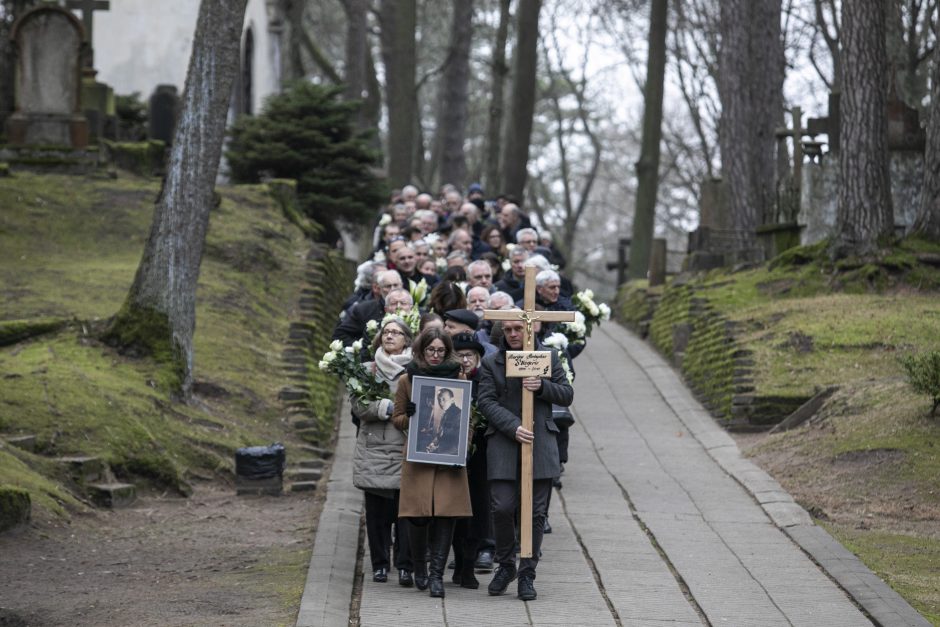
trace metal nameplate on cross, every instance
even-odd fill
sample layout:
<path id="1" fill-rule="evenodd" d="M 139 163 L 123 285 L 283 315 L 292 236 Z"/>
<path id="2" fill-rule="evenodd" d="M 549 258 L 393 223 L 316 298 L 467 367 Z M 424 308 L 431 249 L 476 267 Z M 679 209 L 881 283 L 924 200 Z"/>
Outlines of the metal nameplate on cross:
<path id="1" fill-rule="evenodd" d="M 534 351 L 535 341 L 533 327 L 534 321 L 549 322 L 570 322 L 575 320 L 574 312 L 535 311 L 535 284 L 536 268 L 530 266 L 525 269 L 523 310 L 484 310 L 484 320 L 523 321 L 525 325 L 523 351 L 513 351 L 514 355 L 523 355 L 527 352 L 533 355 L 530 359 L 515 357 L 512 361 L 522 361 L 535 363 L 544 358 L 535 356 L 543 351 Z M 532 507 L 533 485 L 533 455 L 532 444 L 521 444 L 520 511 L 520 556 L 526 558 L 532 557 Z M 522 388 L 522 427 L 533 432 L 533 392 Z M 510 360 L 507 358 L 507 377 L 520 377 L 531 376 L 527 368 L 516 369 L 510 366 Z"/>

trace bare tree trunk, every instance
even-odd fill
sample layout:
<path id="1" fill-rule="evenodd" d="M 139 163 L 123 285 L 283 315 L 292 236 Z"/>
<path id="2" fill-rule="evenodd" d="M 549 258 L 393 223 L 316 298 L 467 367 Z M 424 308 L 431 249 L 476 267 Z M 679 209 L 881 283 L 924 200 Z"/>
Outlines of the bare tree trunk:
<path id="1" fill-rule="evenodd" d="M 288 39 L 288 70 L 285 74 L 288 81 L 302 79 L 306 74 L 302 54 L 305 0 L 284 0 L 284 13 L 287 17 Z"/>
<path id="2" fill-rule="evenodd" d="M 520 0 L 517 12 L 517 42 L 513 66 L 513 85 L 508 124 L 503 142 L 501 165 L 504 175 L 503 188 L 506 193 L 514 195 L 521 201 L 525 190 L 528 160 L 536 94 L 537 50 L 539 30 L 539 16 L 541 8 L 541 0 Z"/>
<path id="3" fill-rule="evenodd" d="M 366 83 L 368 40 L 367 22 L 368 0 L 342 0 L 342 4 L 347 20 L 345 51 L 345 73 L 344 80 L 345 84 L 344 97 L 348 100 L 355 100 L 364 99 L 366 92 Z M 359 122 L 361 126 L 362 120 L 361 112 Z"/>
<path id="4" fill-rule="evenodd" d="M 888 66 L 885 40 L 886 6 L 883 0 L 858 0 L 843 4 L 842 21 L 843 61 L 843 80 L 841 102 L 841 147 L 839 162 L 841 180 L 833 252 L 837 257 L 848 254 L 869 255 L 878 249 L 878 240 L 893 234 L 893 214 L 890 191 L 886 104 Z"/>
<path id="5" fill-rule="evenodd" d="M 911 233 L 935 240 L 940 240 L 940 46 L 936 46 L 933 55 L 933 66 L 931 72 L 931 88 L 929 120 L 927 126 L 927 134 L 923 190 L 920 207 Z"/>
<path id="6" fill-rule="evenodd" d="M 195 326 L 195 296 L 216 177 L 220 161 L 233 82 L 238 68 L 240 41 L 247 0 L 202 0 L 200 8 L 179 119 L 169 158 L 166 178 L 155 206 L 151 231 L 127 299 L 106 333 L 106 339 L 121 346 L 143 350 L 171 364 L 175 384 L 187 398 L 193 383 L 193 337 Z"/>
<path id="7" fill-rule="evenodd" d="M 486 135 L 486 189 L 490 190 L 490 194 L 497 194 L 501 192 L 500 142 L 504 105 L 504 85 L 509 69 L 506 63 L 506 55 L 505 50 L 508 36 L 511 0 L 500 0 L 500 16 L 493 50 L 491 87 L 492 91 Z"/>
<path id="8" fill-rule="evenodd" d="M 721 123 L 719 128 L 722 172 L 730 190 L 732 223 L 736 232 L 737 252 L 746 253 L 757 250 L 757 227 L 765 217 L 770 215 L 775 199 L 775 130 L 783 105 L 783 44 L 780 31 L 780 0 L 721 0 L 721 41 L 719 81 L 721 100 Z"/>
<path id="9" fill-rule="evenodd" d="M 668 0 L 651 0 L 647 72 L 644 93 L 644 115 L 640 158 L 636 165 L 638 181 L 636 208 L 634 216 L 628 269 L 630 278 L 647 278 L 652 239 L 654 235 L 656 201 L 659 181 L 660 145 L 662 134 L 662 111 L 665 68 Z"/>
<path id="10" fill-rule="evenodd" d="M 382 54 L 385 67 L 386 99 L 388 114 L 388 149 L 386 153 L 386 161 L 389 181 L 394 187 L 409 183 L 412 177 L 415 140 L 415 121 L 416 103 L 415 84 L 416 62 L 416 0 L 382 0 L 379 15 L 381 34 Z"/>
<path id="11" fill-rule="evenodd" d="M 464 144 L 467 120 L 467 99 L 469 76 L 469 65 L 474 5 L 473 0 L 455 0 L 453 4 L 454 9 L 450 40 L 450 47 L 441 83 L 441 95 L 437 131 L 440 159 L 440 179 L 442 183 L 452 183 L 462 188 L 466 182 L 466 161 L 464 151 Z"/>

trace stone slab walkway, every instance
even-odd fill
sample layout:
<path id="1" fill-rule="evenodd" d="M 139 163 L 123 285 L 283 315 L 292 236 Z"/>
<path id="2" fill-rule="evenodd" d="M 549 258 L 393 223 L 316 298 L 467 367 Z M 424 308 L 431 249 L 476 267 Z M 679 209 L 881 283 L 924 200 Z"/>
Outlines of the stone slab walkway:
<path id="1" fill-rule="evenodd" d="M 358 616 L 349 616 L 361 500 L 350 482 L 353 427 L 345 420 L 297 625 L 609 625 L 638 626 L 729 625 L 736 626 L 813 625 L 929 625 L 919 614 L 812 521 L 773 479 L 741 456 L 733 440 L 709 416 L 662 358 L 636 337 L 611 322 L 595 332 L 588 350 L 576 361 L 575 406 L 577 422 L 571 430 L 570 458 L 561 490 L 555 492 L 549 514 L 554 532 L 546 537 L 536 583 L 539 599 L 525 604 L 514 597 L 514 584 L 503 597 L 488 597 L 485 588 L 490 576 L 482 576 L 480 590 L 464 590 L 446 581 L 447 597 L 441 601 L 395 583 L 377 584 L 365 577 Z"/>

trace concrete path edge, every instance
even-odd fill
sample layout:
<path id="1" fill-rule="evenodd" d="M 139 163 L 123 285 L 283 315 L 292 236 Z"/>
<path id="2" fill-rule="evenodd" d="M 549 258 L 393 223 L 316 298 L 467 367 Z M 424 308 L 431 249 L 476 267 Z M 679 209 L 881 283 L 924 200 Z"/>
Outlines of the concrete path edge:
<path id="1" fill-rule="evenodd" d="M 305 586 L 296 623 L 297 627 L 347 627 L 354 583 L 363 501 L 362 492 L 352 485 L 352 461 L 356 438 L 355 428 L 349 419 L 349 403 L 344 401 L 340 415 L 340 426 L 333 466 L 326 488 L 327 494 L 317 529 Z"/>

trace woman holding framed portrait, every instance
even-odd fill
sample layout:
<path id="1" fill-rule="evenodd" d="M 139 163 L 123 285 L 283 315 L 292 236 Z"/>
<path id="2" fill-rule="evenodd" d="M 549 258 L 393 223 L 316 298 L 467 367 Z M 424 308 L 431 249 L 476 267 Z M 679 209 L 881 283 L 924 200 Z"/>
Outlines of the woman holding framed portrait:
<path id="1" fill-rule="evenodd" d="M 452 340 L 442 329 L 428 328 L 418 336 L 413 345 L 412 358 L 398 382 L 392 419 L 396 427 L 403 431 L 408 430 L 414 461 L 409 461 L 409 444 L 404 445 L 406 458 L 402 463 L 399 517 L 409 519 L 415 586 L 422 590 L 427 588 L 431 597 L 444 597 L 443 577 L 456 519 L 472 516 L 466 469 L 463 465 L 443 464 L 436 460 L 436 456 L 446 459 L 457 458 L 461 447 L 460 428 L 462 411 L 455 409 L 457 395 L 469 406 L 469 389 L 465 395 L 463 387 L 470 384 L 463 379 L 460 364 L 455 360 Z M 428 548 L 431 561 L 426 565 L 423 559 Z M 466 438 L 465 433 L 462 443 L 465 464 Z M 451 449 L 455 449 L 456 455 L 449 455 Z"/>

